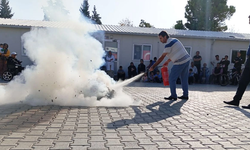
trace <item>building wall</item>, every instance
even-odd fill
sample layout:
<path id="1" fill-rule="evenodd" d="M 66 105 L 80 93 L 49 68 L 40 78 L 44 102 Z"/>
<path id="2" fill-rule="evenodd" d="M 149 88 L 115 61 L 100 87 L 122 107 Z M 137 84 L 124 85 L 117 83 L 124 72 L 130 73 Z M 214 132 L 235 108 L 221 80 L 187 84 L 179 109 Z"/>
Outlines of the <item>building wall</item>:
<path id="1" fill-rule="evenodd" d="M 196 51 L 200 51 L 200 55 L 202 56 L 202 64 L 206 62 L 212 71 L 212 68 L 210 62 L 213 60 L 215 55 L 218 54 L 220 57 L 220 59 L 226 55 L 228 55 L 230 61 L 232 56 L 231 57 L 232 50 L 247 50 L 249 43 L 248 41 L 238 41 L 237 39 L 227 40 L 219 40 L 207 39 L 191 38 L 176 37 L 182 42 L 185 47 L 190 47 L 191 51 L 190 54 L 192 58 L 195 55 Z M 135 66 L 137 67 L 139 63 L 139 60 L 133 60 L 133 50 L 135 44 L 148 44 L 152 46 L 151 60 L 155 57 L 159 58 L 163 51 L 164 45 L 159 41 L 158 36 L 137 35 L 121 34 L 107 34 L 106 33 L 107 37 L 111 37 L 111 39 L 119 41 L 119 51 L 118 55 L 117 68 L 119 68 L 119 66 L 123 66 L 127 76 L 127 67 L 129 66 L 130 62 L 134 62 Z M 33 64 L 27 56 L 23 55 L 22 48 L 21 36 L 25 33 L 31 30 L 28 28 L 22 28 L 0 27 L 0 43 L 9 43 L 9 49 L 12 53 L 14 51 L 18 53 L 18 59 L 22 60 L 24 66 Z M 144 64 L 147 66 L 149 63 L 149 61 L 145 61 Z M 233 68 L 233 64 L 231 62 L 229 68 Z M 170 63 L 168 68 L 172 68 L 172 63 Z M 166 57 L 164 61 L 168 60 Z M 171 37 L 176 38 L 172 35 Z"/>
<path id="2" fill-rule="evenodd" d="M 192 49 L 191 50 L 190 54 L 192 58 L 196 53 L 196 51 L 200 51 L 200 56 L 201 54 L 202 58 L 201 64 L 206 63 L 207 65 L 210 69 L 211 72 L 213 68 L 210 62 L 216 57 L 214 56 L 218 54 L 220 57 L 220 59 L 227 55 L 229 56 L 229 60 L 231 60 L 231 54 L 233 49 L 247 50 L 249 43 L 248 41 L 225 40 L 204 39 L 192 38 L 194 39 L 189 38 L 185 38 L 181 37 L 181 38 L 176 37 L 177 38 L 182 42 L 185 47 L 189 47 Z M 125 35 L 111 34 L 107 34 L 113 39 L 118 40 L 120 45 L 119 46 L 119 60 L 116 67 L 123 66 L 127 76 L 127 67 L 129 66 L 130 62 L 134 62 L 135 66 L 137 67 L 139 63 L 139 60 L 133 60 L 133 48 L 134 44 L 148 44 L 152 45 L 152 49 L 151 60 L 155 57 L 159 58 L 159 57 L 162 53 L 163 52 L 164 44 L 160 43 L 160 42 L 157 36 L 134 35 Z M 145 61 L 144 64 L 147 66 L 149 63 L 149 61 Z M 229 69 L 233 67 L 233 66 L 232 62 L 229 67 Z M 170 62 L 169 67 L 171 70 L 172 64 Z M 166 57 L 164 61 L 168 60 L 167 59 Z M 174 38 L 176 38 L 174 36 L 170 36 Z"/>
<path id="3" fill-rule="evenodd" d="M 24 66 L 33 64 L 32 63 L 30 60 L 27 56 L 23 55 L 22 48 L 21 36 L 25 33 L 29 31 L 31 29 L 25 28 L 12 28 L 0 27 L 0 43 L 6 43 L 10 46 L 9 47 L 10 52 L 17 52 L 17 58 L 23 62 L 22 65 Z"/>

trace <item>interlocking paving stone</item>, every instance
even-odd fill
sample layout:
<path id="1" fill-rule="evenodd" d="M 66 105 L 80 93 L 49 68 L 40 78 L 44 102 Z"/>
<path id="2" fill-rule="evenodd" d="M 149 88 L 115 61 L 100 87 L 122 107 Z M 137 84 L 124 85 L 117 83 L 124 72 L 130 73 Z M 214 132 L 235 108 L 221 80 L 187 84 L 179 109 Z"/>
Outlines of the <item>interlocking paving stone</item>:
<path id="1" fill-rule="evenodd" d="M 16 149 L 34 149 L 47 150 L 51 149 L 100 150 L 139 149 L 151 150 L 160 149 L 173 149 L 186 150 L 191 149 L 214 150 L 226 149 L 249 150 L 250 140 L 250 126 L 249 122 L 250 116 L 250 110 L 246 110 L 239 107 L 226 106 L 223 102 L 225 100 L 231 100 L 235 93 L 237 86 L 231 86 L 205 85 L 197 84 L 188 86 L 190 90 L 189 100 L 185 100 L 167 101 L 162 98 L 169 95 L 169 87 L 165 87 L 161 84 L 149 83 L 140 83 L 136 82 L 124 88 L 124 91 L 129 94 L 134 98 L 142 101 L 141 105 L 128 107 L 87 107 L 81 106 L 77 107 L 59 106 L 30 106 L 23 104 L 18 104 L 0 105 L 0 150 Z M 249 103 L 250 95 L 248 88 L 241 101 L 241 105 L 247 105 Z M 177 84 L 177 94 L 182 95 L 181 86 Z"/>
<path id="2" fill-rule="evenodd" d="M 70 143 L 66 142 L 55 142 L 54 145 L 54 147 L 49 149 L 54 150 L 71 150 L 70 145 L 69 147 Z"/>
<path id="3" fill-rule="evenodd" d="M 35 143 L 32 142 L 18 142 L 18 145 L 15 147 L 10 149 L 17 150 L 31 150 L 32 149 L 32 145 Z"/>
<path id="4" fill-rule="evenodd" d="M 0 145 L 0 150 L 9 150 L 15 146 L 6 146 Z"/>

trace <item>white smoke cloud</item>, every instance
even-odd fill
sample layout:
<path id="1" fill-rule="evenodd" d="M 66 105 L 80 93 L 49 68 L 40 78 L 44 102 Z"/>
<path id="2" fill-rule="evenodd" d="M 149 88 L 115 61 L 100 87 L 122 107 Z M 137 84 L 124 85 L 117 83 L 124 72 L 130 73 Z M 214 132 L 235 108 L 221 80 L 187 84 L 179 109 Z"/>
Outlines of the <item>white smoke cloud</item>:
<path id="1" fill-rule="evenodd" d="M 99 70 L 99 68 L 104 62 L 103 58 L 104 52 L 101 43 L 91 36 L 92 33 L 96 32 L 92 25 L 85 22 L 67 22 L 72 28 L 33 28 L 30 32 L 26 33 L 22 36 L 22 40 L 27 51 L 27 55 L 35 64 L 26 68 L 21 75 L 17 76 L 8 84 L 0 87 L 0 102 L 1 104 L 13 102 L 19 102 L 31 105 L 49 105 L 74 106 L 127 106 L 136 103 L 130 96 L 123 92 L 122 87 L 124 84 L 118 84 L 104 72 Z M 115 93 L 113 98 L 104 97 L 105 95 L 115 88 Z"/>

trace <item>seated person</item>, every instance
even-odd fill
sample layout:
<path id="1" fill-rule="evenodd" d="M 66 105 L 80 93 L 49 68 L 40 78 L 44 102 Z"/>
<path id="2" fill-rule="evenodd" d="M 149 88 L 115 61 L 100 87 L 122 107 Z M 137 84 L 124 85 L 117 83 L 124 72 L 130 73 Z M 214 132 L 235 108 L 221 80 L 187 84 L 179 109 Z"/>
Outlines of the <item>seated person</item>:
<path id="1" fill-rule="evenodd" d="M 213 73 L 213 78 L 216 78 L 216 81 L 219 85 L 220 83 L 220 76 L 222 75 L 223 71 L 223 69 L 219 66 L 221 66 L 220 63 L 217 63 L 217 66 L 214 68 Z"/>
<path id="2" fill-rule="evenodd" d="M 206 63 L 204 63 L 202 68 L 201 69 L 200 75 L 201 83 L 208 83 L 209 77 L 209 70 Z"/>
<path id="3" fill-rule="evenodd" d="M 142 77 L 141 80 L 141 82 L 148 82 L 148 77 L 146 72 Z"/>
<path id="4" fill-rule="evenodd" d="M 161 83 L 162 81 L 162 77 L 159 70 L 158 70 L 154 76 L 154 82 Z"/>
<path id="5" fill-rule="evenodd" d="M 148 78 L 149 83 L 150 82 L 154 82 L 154 72 L 152 72 L 154 71 L 150 72 L 150 74 Z"/>
<path id="6" fill-rule="evenodd" d="M 193 84 L 194 82 L 194 73 L 192 69 L 190 67 L 189 71 L 189 75 L 188 82 L 189 84 Z"/>
<path id="7" fill-rule="evenodd" d="M 20 73 L 24 68 L 24 66 L 23 68 L 21 64 L 22 62 L 23 61 L 18 61 L 20 60 L 16 59 L 17 53 L 16 52 L 12 52 L 10 56 L 9 58 L 8 56 L 7 62 L 8 68 L 11 69 L 15 69 L 17 65 L 17 68 Z"/>
<path id="8" fill-rule="evenodd" d="M 190 65 L 189 69 L 192 69 L 193 75 L 194 73 L 195 82 L 198 82 L 199 78 L 198 71 L 196 66 L 194 66 L 194 62 L 191 62 L 191 67 Z"/>
<path id="9" fill-rule="evenodd" d="M 117 72 L 117 79 L 120 80 L 118 79 L 125 80 L 125 72 L 122 67 L 123 66 L 120 66 L 118 71 Z"/>
<path id="10" fill-rule="evenodd" d="M 133 77 L 137 75 L 136 68 L 137 67 L 135 67 L 133 62 L 131 62 L 129 67 L 128 68 L 128 76 L 129 78 Z"/>

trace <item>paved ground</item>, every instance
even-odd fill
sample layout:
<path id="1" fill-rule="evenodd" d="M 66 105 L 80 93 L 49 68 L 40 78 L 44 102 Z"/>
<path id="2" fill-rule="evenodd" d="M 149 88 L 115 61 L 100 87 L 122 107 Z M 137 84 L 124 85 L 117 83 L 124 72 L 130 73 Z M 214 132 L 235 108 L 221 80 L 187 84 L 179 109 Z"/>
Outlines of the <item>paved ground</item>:
<path id="1" fill-rule="evenodd" d="M 128 150 L 137 149 L 153 150 L 162 149 L 179 149 L 183 150 L 194 149 L 200 149 L 204 150 L 213 149 L 219 150 L 224 149 L 241 149 L 250 150 L 250 111 L 242 109 L 241 107 L 231 107 L 223 104 L 223 100 L 231 100 L 236 90 L 236 86 L 202 85 L 190 85 L 190 100 L 164 101 L 163 96 L 169 96 L 169 88 L 164 88 L 161 84 L 147 83 L 145 84 L 135 83 L 123 89 L 137 99 L 142 100 L 142 105 L 123 108 L 101 107 L 74 107 L 44 106 L 34 107 L 20 104 L 4 105 L 0 106 L 0 150 L 38 149 L 41 150 L 66 150 L 70 149 L 77 150 L 82 150 L 86 149 L 93 150 L 120 150 L 124 149 Z M 248 88 L 241 105 L 250 103 L 250 93 Z M 182 93 L 179 84 L 177 93 L 181 96 Z"/>

